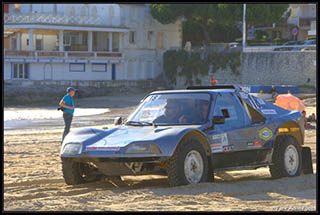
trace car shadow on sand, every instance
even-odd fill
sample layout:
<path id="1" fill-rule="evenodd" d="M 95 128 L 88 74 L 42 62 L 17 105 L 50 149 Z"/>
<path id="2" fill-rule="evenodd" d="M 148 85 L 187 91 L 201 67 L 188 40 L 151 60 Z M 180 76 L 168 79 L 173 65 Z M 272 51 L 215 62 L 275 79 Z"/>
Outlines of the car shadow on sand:
<path id="1" fill-rule="evenodd" d="M 307 175 L 303 175 L 296 177 L 289 177 L 278 179 L 272 179 L 268 172 L 257 175 L 253 174 L 241 173 L 239 171 L 236 173 L 231 173 L 225 172 L 217 174 L 213 183 L 209 182 L 204 183 L 187 185 L 175 187 L 170 187 L 168 182 L 167 177 L 157 178 L 147 178 L 139 179 L 139 177 L 132 177 L 129 179 L 120 180 L 116 179 L 105 179 L 99 182 L 76 185 L 68 188 L 88 188 L 88 191 L 110 190 L 115 193 L 120 194 L 129 190 L 133 190 L 146 189 L 155 195 L 160 196 L 183 195 L 198 195 L 205 194 L 214 195 L 216 194 L 236 198 L 247 201 L 270 200 L 277 200 L 278 196 L 286 196 L 295 198 L 316 199 L 316 174 Z"/>

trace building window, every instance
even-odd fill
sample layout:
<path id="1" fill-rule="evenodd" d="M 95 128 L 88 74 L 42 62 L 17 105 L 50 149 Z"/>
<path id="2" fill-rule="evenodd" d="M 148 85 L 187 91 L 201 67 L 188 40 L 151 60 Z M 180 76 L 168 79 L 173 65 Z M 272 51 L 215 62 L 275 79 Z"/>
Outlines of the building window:
<path id="1" fill-rule="evenodd" d="M 11 40 L 11 50 L 16 50 L 17 48 L 17 41 L 16 37 L 12 37 Z"/>
<path id="2" fill-rule="evenodd" d="M 107 72 L 107 64 L 105 63 L 92 63 L 92 72 Z"/>
<path id="3" fill-rule="evenodd" d="M 12 69 L 13 67 L 12 75 L 12 79 L 27 80 L 29 79 L 29 68 L 28 64 L 24 63 L 13 63 Z"/>
<path id="4" fill-rule="evenodd" d="M 53 13 L 56 14 L 57 14 L 57 4 L 54 4 Z"/>
<path id="5" fill-rule="evenodd" d="M 97 16 L 97 10 L 96 6 L 93 6 L 92 9 L 92 16 L 95 17 Z"/>
<path id="6" fill-rule="evenodd" d="M 158 47 L 159 49 L 163 48 L 163 32 L 158 32 Z"/>
<path id="7" fill-rule="evenodd" d="M 116 32 L 113 32 L 112 35 L 112 52 L 119 52 L 120 38 L 120 33 Z"/>
<path id="8" fill-rule="evenodd" d="M 134 31 L 130 31 L 129 34 L 129 43 L 133 44 L 134 42 L 135 44 L 135 32 Z"/>
<path id="9" fill-rule="evenodd" d="M 88 36 L 88 32 L 64 32 L 64 45 L 65 51 L 88 51 L 88 46 L 87 42 Z"/>
<path id="10" fill-rule="evenodd" d="M 85 72 L 85 63 L 70 63 L 69 66 L 69 71 L 72 72 Z"/>
<path id="11" fill-rule="evenodd" d="M 107 32 L 93 32 L 92 36 L 93 50 L 94 51 L 108 51 L 109 49 L 109 33 Z"/>
<path id="12" fill-rule="evenodd" d="M 148 41 L 151 41 L 152 40 L 153 32 L 154 31 L 148 31 L 147 36 Z"/>
<path id="13" fill-rule="evenodd" d="M 76 8 L 72 7 L 70 9 L 70 16 L 73 16 L 71 17 L 75 16 L 75 9 Z"/>
<path id="14" fill-rule="evenodd" d="M 43 45 L 43 40 L 41 39 L 36 39 L 36 50 L 43 50 L 43 46 L 42 43 Z"/>

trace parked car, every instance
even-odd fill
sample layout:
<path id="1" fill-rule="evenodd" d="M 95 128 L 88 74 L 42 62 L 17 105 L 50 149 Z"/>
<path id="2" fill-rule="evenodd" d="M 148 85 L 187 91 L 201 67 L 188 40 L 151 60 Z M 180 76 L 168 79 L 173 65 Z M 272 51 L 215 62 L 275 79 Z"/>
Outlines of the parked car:
<path id="1" fill-rule="evenodd" d="M 236 51 L 241 51 L 242 49 L 242 44 L 238 42 L 231 42 L 230 44 L 229 42 L 228 49 L 228 50 L 233 52 Z"/>
<path id="2" fill-rule="evenodd" d="M 294 46 L 301 45 L 304 43 L 301 41 L 289 41 L 285 43 L 280 46 L 281 47 L 274 48 L 274 51 L 288 51 L 295 50 L 298 48 Z M 288 46 L 290 47 L 287 47 Z M 298 49 L 299 51 L 299 48 Z"/>
<path id="3" fill-rule="evenodd" d="M 316 45 L 316 39 L 312 39 L 304 41 L 303 46 L 307 46 L 308 47 L 304 47 L 300 48 L 301 51 L 312 50 L 316 50 L 316 46 L 312 46 L 312 45 Z"/>
<path id="4" fill-rule="evenodd" d="M 152 92 L 144 98 L 134 112 L 133 112 L 123 124 L 120 117 L 116 118 L 115 122 L 118 126 L 108 129 L 86 128 L 75 129 L 65 137 L 61 147 L 62 172 L 65 182 L 70 185 L 96 181 L 106 177 L 119 177 L 129 175 L 138 175 L 151 174 L 168 175 L 169 186 L 175 186 L 212 181 L 216 171 L 251 169 L 268 166 L 272 177 L 274 178 L 298 176 L 302 173 L 313 173 L 310 148 L 304 146 L 304 121 L 301 113 L 297 111 L 288 111 L 262 99 L 249 94 L 238 86 L 217 85 L 206 87 L 190 87 L 185 90 L 173 90 Z"/>

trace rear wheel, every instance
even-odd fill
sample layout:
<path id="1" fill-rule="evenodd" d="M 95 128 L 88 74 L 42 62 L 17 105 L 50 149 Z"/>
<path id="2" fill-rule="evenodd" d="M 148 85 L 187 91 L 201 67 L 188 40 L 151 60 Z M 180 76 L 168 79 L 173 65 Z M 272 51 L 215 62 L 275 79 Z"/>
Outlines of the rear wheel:
<path id="1" fill-rule="evenodd" d="M 97 169 L 97 168 L 90 164 L 86 163 L 76 162 L 71 159 L 62 159 L 62 170 L 65 181 L 68 185 L 73 185 L 91 182 L 97 181 L 101 179 L 103 175 L 103 174 L 99 173 Z"/>
<path id="2" fill-rule="evenodd" d="M 173 156 L 168 160 L 167 164 L 168 178 L 170 186 L 177 186 L 189 184 L 195 184 L 207 181 L 208 175 L 208 160 L 205 154 L 205 152 L 202 146 L 198 141 L 192 140 L 188 140 L 181 143 L 178 147 Z"/>
<path id="3" fill-rule="evenodd" d="M 275 146 L 273 155 L 272 160 L 274 165 L 270 165 L 269 168 L 272 178 L 291 177 L 297 176 L 301 174 L 302 166 L 301 146 L 297 143 L 296 139 L 290 136 L 280 136 L 282 137 L 278 137 L 279 143 Z"/>

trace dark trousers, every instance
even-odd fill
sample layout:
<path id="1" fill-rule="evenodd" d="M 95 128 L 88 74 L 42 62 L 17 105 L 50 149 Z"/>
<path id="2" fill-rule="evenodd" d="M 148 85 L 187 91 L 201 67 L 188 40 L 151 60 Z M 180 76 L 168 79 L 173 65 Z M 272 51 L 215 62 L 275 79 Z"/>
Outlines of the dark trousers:
<path id="1" fill-rule="evenodd" d="M 68 113 L 64 112 L 63 115 L 64 120 L 65 124 L 64 130 L 62 138 L 62 143 L 65 137 L 69 132 L 70 131 L 71 123 L 73 118 L 73 114 Z"/>

